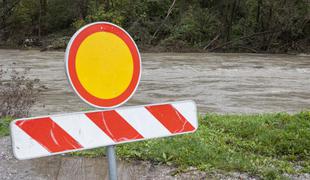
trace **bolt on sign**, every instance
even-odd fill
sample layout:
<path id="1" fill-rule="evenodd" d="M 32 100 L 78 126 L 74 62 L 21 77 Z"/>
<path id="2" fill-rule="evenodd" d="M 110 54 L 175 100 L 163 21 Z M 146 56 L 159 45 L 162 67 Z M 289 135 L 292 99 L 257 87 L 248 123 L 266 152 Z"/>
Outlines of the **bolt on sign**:
<path id="1" fill-rule="evenodd" d="M 184 101 L 118 108 L 116 108 L 129 100 L 136 90 L 140 80 L 141 74 L 141 59 L 139 51 L 134 41 L 126 31 L 119 27 L 113 24 L 105 22 L 98 22 L 84 26 L 73 35 L 67 47 L 65 57 L 65 64 L 68 80 L 76 94 L 85 102 L 90 105 L 99 109 L 95 111 L 27 118 L 18 119 L 11 122 L 10 126 L 11 132 L 13 151 L 16 158 L 20 160 L 35 158 L 76 151 L 100 147 L 107 146 L 108 154 L 110 179 L 116 179 L 116 166 L 114 145 L 154 138 L 170 136 L 195 132 L 198 127 L 196 104 L 192 101 Z"/>

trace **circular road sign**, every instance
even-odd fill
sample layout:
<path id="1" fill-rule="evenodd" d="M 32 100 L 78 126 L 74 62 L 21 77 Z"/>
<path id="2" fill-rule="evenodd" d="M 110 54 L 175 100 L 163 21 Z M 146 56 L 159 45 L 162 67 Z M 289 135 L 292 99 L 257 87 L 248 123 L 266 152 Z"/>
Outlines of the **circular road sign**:
<path id="1" fill-rule="evenodd" d="M 98 108 L 110 108 L 119 106 L 127 101 L 134 93 L 139 83 L 141 74 L 141 59 L 139 51 L 134 41 L 126 31 L 116 25 L 106 22 L 96 22 L 83 27 L 76 32 L 71 39 L 67 47 L 65 57 L 66 67 L 66 71 L 69 82 L 78 96 L 87 103 Z"/>

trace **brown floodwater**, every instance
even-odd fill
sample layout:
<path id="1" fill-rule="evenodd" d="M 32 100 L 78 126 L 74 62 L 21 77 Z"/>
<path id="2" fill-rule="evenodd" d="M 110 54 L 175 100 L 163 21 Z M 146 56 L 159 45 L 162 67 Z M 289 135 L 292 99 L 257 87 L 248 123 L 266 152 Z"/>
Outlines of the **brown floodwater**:
<path id="1" fill-rule="evenodd" d="M 254 54 L 231 54 L 209 53 L 142 53 L 142 60 L 143 67 L 141 81 L 135 95 L 124 105 L 141 105 L 151 103 L 192 99 L 198 104 L 198 109 L 200 113 L 212 112 L 221 113 L 252 113 L 275 112 L 296 112 L 310 108 L 310 55 L 276 55 Z M 15 67 L 19 69 L 26 68 L 31 68 L 28 77 L 40 79 L 42 84 L 46 87 L 35 106 L 31 110 L 31 115 L 44 115 L 56 113 L 72 112 L 92 109 L 76 96 L 69 85 L 66 78 L 64 64 L 64 52 L 42 52 L 34 50 L 25 51 L 21 50 L 0 50 L 0 63 L 4 69 Z"/>

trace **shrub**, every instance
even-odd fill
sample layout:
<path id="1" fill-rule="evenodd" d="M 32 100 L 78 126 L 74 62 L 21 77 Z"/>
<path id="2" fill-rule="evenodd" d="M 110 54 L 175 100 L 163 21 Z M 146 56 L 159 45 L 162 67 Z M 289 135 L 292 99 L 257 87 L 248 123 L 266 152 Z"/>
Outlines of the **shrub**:
<path id="1" fill-rule="evenodd" d="M 22 71 L 18 71 L 15 69 L 8 71 L 1 68 L 0 71 L 0 105 L 1 103 L 0 110 L 0 117 L 11 117 L 18 118 L 28 116 L 30 109 L 34 104 L 38 97 L 40 92 L 39 83 L 39 79 L 31 79 L 24 76 L 28 73 L 29 69 L 26 69 Z"/>

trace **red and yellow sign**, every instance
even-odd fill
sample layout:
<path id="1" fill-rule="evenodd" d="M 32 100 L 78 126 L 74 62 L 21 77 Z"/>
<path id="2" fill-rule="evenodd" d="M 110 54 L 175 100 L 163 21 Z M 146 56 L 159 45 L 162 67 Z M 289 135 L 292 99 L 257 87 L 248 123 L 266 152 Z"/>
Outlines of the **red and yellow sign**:
<path id="1" fill-rule="evenodd" d="M 132 96 L 138 85 L 141 74 L 141 60 L 138 48 L 135 43 L 127 32 L 119 27 L 113 24 L 105 22 L 97 22 L 83 27 L 71 38 L 66 51 L 66 70 L 69 81 L 75 91 L 84 101 L 93 106 L 101 108 L 109 108 L 118 106 L 127 101 Z"/>

